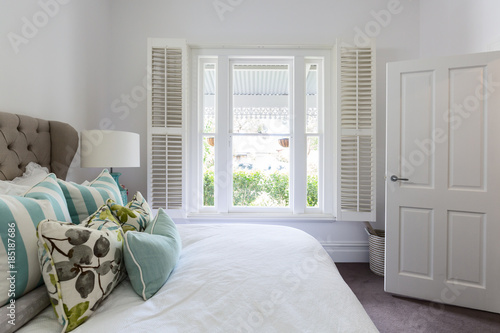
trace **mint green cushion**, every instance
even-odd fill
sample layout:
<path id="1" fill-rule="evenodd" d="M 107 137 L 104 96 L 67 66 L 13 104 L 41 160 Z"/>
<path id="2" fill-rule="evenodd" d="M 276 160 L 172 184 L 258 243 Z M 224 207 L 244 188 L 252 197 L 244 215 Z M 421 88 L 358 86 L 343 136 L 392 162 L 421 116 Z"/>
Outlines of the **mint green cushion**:
<path id="1" fill-rule="evenodd" d="M 161 208 L 154 220 L 150 222 L 144 232 L 129 231 L 125 234 L 124 259 L 127 272 L 131 283 L 135 292 L 145 300 L 149 299 L 164 285 L 174 268 L 179 258 L 181 249 L 181 239 L 174 222 L 170 218 Z"/>
<path id="2" fill-rule="evenodd" d="M 69 182 L 58 179 L 58 183 L 62 190 L 66 199 L 68 209 L 73 223 L 79 224 L 90 215 L 97 211 L 101 206 L 105 204 L 108 199 L 113 199 L 118 205 L 123 205 L 120 190 L 116 182 L 105 168 L 98 177 L 87 185 L 81 185 L 73 182 Z"/>
<path id="3" fill-rule="evenodd" d="M 9 298 L 18 298 L 43 283 L 38 261 L 36 229 L 40 221 L 49 218 L 65 221 L 71 221 L 64 196 L 54 174 L 49 174 L 47 177 L 27 191 L 23 196 L 0 195 L 0 306 L 6 303 Z M 16 276 L 12 280 L 15 284 L 15 292 L 10 292 L 10 282 L 8 278 Z M 11 275 L 9 271 L 16 272 Z"/>

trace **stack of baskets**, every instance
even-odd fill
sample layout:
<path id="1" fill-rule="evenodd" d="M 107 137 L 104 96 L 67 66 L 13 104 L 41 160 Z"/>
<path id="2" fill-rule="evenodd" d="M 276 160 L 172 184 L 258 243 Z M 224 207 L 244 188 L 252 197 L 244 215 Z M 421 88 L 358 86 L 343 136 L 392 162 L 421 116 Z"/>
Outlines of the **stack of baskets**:
<path id="1" fill-rule="evenodd" d="M 373 229 L 370 224 L 371 223 L 366 222 L 366 230 L 369 236 L 369 260 L 370 270 L 376 274 L 384 277 L 385 248 L 385 230 Z"/>

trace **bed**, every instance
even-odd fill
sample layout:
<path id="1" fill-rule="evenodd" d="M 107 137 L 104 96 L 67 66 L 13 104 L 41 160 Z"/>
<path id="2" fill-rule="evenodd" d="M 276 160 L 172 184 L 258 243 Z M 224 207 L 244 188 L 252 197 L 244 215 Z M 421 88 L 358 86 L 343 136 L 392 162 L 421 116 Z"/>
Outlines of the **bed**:
<path id="1" fill-rule="evenodd" d="M 343 280 L 330 257 L 314 238 L 300 230 L 281 226 L 242 224 L 177 224 L 176 228 L 182 242 L 180 256 L 166 283 L 151 297 L 145 301 L 133 289 L 129 277 L 121 281 L 86 321 L 72 332 L 364 332 L 377 332 L 376 328 L 355 296 Z M 0 167 L 0 178 L 6 180 L 19 176 L 29 162 L 37 162 L 64 180 L 78 145 L 78 134 L 70 125 L 6 113 L 0 113 Z M 17 311 L 29 308 L 26 314 L 17 313 L 15 329 L 19 332 L 60 332 L 62 327 L 49 303 L 47 292 L 43 285 L 16 299 Z M 7 303 L 0 311 L 2 317 L 8 316 Z M 4 321 L 0 331 L 14 330 Z M 23 321 L 34 316 L 23 326 Z"/>

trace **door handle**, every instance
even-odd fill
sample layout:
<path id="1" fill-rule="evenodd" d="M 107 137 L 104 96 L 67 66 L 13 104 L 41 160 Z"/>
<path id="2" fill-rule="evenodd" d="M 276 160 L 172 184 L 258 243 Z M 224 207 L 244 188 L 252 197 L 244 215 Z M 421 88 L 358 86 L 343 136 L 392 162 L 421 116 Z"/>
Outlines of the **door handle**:
<path id="1" fill-rule="evenodd" d="M 394 182 L 399 181 L 409 181 L 409 179 L 407 178 L 400 178 L 395 175 L 392 175 L 390 178 L 390 180 Z"/>

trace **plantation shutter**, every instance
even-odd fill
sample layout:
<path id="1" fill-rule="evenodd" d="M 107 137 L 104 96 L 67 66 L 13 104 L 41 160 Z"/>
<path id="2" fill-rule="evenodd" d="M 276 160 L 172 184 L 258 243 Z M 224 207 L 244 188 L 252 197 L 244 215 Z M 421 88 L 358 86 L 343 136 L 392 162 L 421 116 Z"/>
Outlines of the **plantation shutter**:
<path id="1" fill-rule="evenodd" d="M 148 79 L 148 103 L 148 200 L 153 208 L 164 208 L 181 210 L 184 206 L 185 184 L 185 120 L 186 108 L 187 46 L 185 40 L 173 39 L 148 39 L 148 68 L 149 72 Z"/>
<path id="2" fill-rule="evenodd" d="M 337 220 L 346 221 L 376 221 L 375 155 L 375 49 L 373 43 L 365 47 L 354 46 L 343 43 L 337 43 L 336 47 L 337 65 L 337 148 Z"/>

